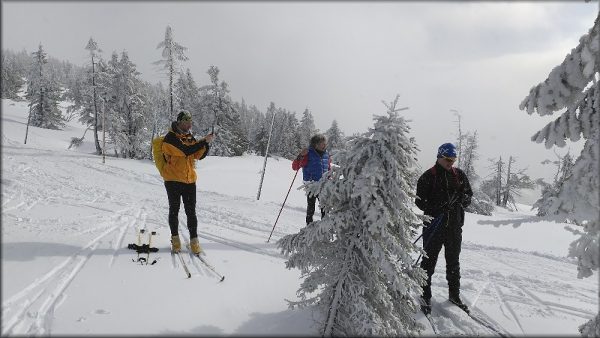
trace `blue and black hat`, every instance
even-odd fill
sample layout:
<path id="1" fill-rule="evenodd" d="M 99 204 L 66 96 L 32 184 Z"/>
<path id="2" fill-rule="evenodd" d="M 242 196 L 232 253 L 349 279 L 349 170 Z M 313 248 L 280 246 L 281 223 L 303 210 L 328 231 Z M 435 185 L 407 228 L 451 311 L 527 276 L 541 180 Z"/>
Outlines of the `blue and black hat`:
<path id="1" fill-rule="evenodd" d="M 456 151 L 456 147 L 451 143 L 443 143 L 438 149 L 437 158 L 456 158 L 457 156 Z"/>

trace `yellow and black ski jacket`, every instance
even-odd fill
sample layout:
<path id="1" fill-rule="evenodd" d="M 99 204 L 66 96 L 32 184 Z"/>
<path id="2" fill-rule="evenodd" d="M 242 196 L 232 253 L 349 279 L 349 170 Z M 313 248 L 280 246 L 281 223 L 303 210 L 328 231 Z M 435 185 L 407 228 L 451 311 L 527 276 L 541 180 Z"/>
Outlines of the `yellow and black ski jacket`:
<path id="1" fill-rule="evenodd" d="M 176 126 L 176 122 L 173 122 L 171 127 L 164 139 L 162 145 L 162 151 L 166 162 L 162 172 L 162 176 L 165 181 L 175 181 L 189 184 L 196 182 L 197 177 L 194 165 L 194 160 L 202 160 L 208 153 L 210 148 L 208 143 L 204 139 L 196 140 L 191 133 L 179 133 L 179 129 Z"/>

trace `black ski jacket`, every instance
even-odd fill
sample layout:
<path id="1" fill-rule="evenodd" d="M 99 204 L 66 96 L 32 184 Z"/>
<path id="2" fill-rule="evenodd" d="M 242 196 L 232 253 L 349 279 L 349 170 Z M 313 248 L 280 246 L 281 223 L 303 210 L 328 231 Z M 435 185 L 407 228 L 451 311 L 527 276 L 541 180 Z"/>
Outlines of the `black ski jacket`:
<path id="1" fill-rule="evenodd" d="M 464 208 L 470 204 L 473 193 L 469 182 L 464 172 L 460 169 L 453 167 L 451 171 L 445 170 L 441 165 L 436 162 L 434 166 L 422 174 L 417 183 L 417 190 L 415 203 L 425 214 L 435 218 L 439 216 L 443 213 L 446 213 L 442 224 L 452 227 L 462 227 L 464 223 Z"/>

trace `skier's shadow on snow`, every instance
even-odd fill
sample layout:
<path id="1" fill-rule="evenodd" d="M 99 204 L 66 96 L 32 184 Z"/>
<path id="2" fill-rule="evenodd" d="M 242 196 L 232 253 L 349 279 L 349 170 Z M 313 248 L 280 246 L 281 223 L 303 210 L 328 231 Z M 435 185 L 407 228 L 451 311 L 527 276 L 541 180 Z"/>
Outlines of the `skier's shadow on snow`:
<path id="1" fill-rule="evenodd" d="M 10 243 L 2 243 L 2 254 L 3 260 L 10 261 L 29 261 L 34 259 L 37 257 L 50 257 L 63 256 L 67 257 L 75 255 L 84 255 L 90 252 L 91 249 L 85 249 L 79 246 L 58 243 L 40 242 L 14 242 Z M 100 248 L 93 251 L 93 255 L 115 255 L 115 250 L 111 248 Z M 125 247 L 117 250 L 116 253 L 120 255 L 136 251 L 129 250 Z"/>
<path id="2" fill-rule="evenodd" d="M 2 244 L 2 256 L 4 261 L 31 261 L 38 257 L 68 257 L 76 255 L 86 255 L 90 253 L 91 249 L 69 244 L 45 242 L 13 242 Z M 260 248 L 262 246 L 270 246 L 266 244 L 257 244 L 247 245 L 249 248 L 243 248 L 217 243 L 201 243 L 202 247 L 209 252 L 214 252 L 222 250 L 243 250 L 280 257 L 279 253 L 265 251 Z M 112 248 L 98 248 L 92 251 L 92 255 L 97 256 L 103 255 L 108 256 L 119 255 L 117 256 L 135 255 L 136 251 L 127 248 L 127 243 L 123 243 L 122 247 L 116 250 Z M 151 246 L 159 249 L 157 254 L 170 252 L 170 246 L 166 245 L 156 244 Z"/>
<path id="3" fill-rule="evenodd" d="M 496 220 L 481 220 L 477 221 L 477 224 L 484 225 L 492 225 L 497 228 L 501 226 L 511 225 L 515 228 L 519 227 L 524 224 L 529 223 L 534 223 L 538 222 L 547 221 L 547 219 L 542 219 L 537 216 L 530 216 L 532 217 L 516 218 L 512 219 Z"/>
<path id="4" fill-rule="evenodd" d="M 224 331 L 220 328 L 215 326 L 207 325 L 196 327 L 188 331 L 177 331 L 169 330 L 163 331 L 158 334 L 161 336 L 174 337 L 184 335 L 189 335 L 212 336 L 220 336 L 224 334 Z"/>
<path id="5" fill-rule="evenodd" d="M 286 310 L 281 312 L 271 313 L 259 313 L 255 312 L 250 314 L 250 319 L 237 328 L 233 335 L 248 336 L 279 336 L 318 336 L 320 332 L 314 327 L 314 321 L 312 313 L 310 309 L 297 309 L 293 310 Z"/>

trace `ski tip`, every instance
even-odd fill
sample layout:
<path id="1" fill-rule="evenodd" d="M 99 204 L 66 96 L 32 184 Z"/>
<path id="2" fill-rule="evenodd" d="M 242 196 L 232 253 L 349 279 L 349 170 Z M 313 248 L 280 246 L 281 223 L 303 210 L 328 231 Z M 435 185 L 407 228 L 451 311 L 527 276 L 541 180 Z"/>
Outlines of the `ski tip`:
<path id="1" fill-rule="evenodd" d="M 222 276 L 221 280 L 220 278 L 220 282 L 223 282 L 225 278 L 225 276 Z"/>

